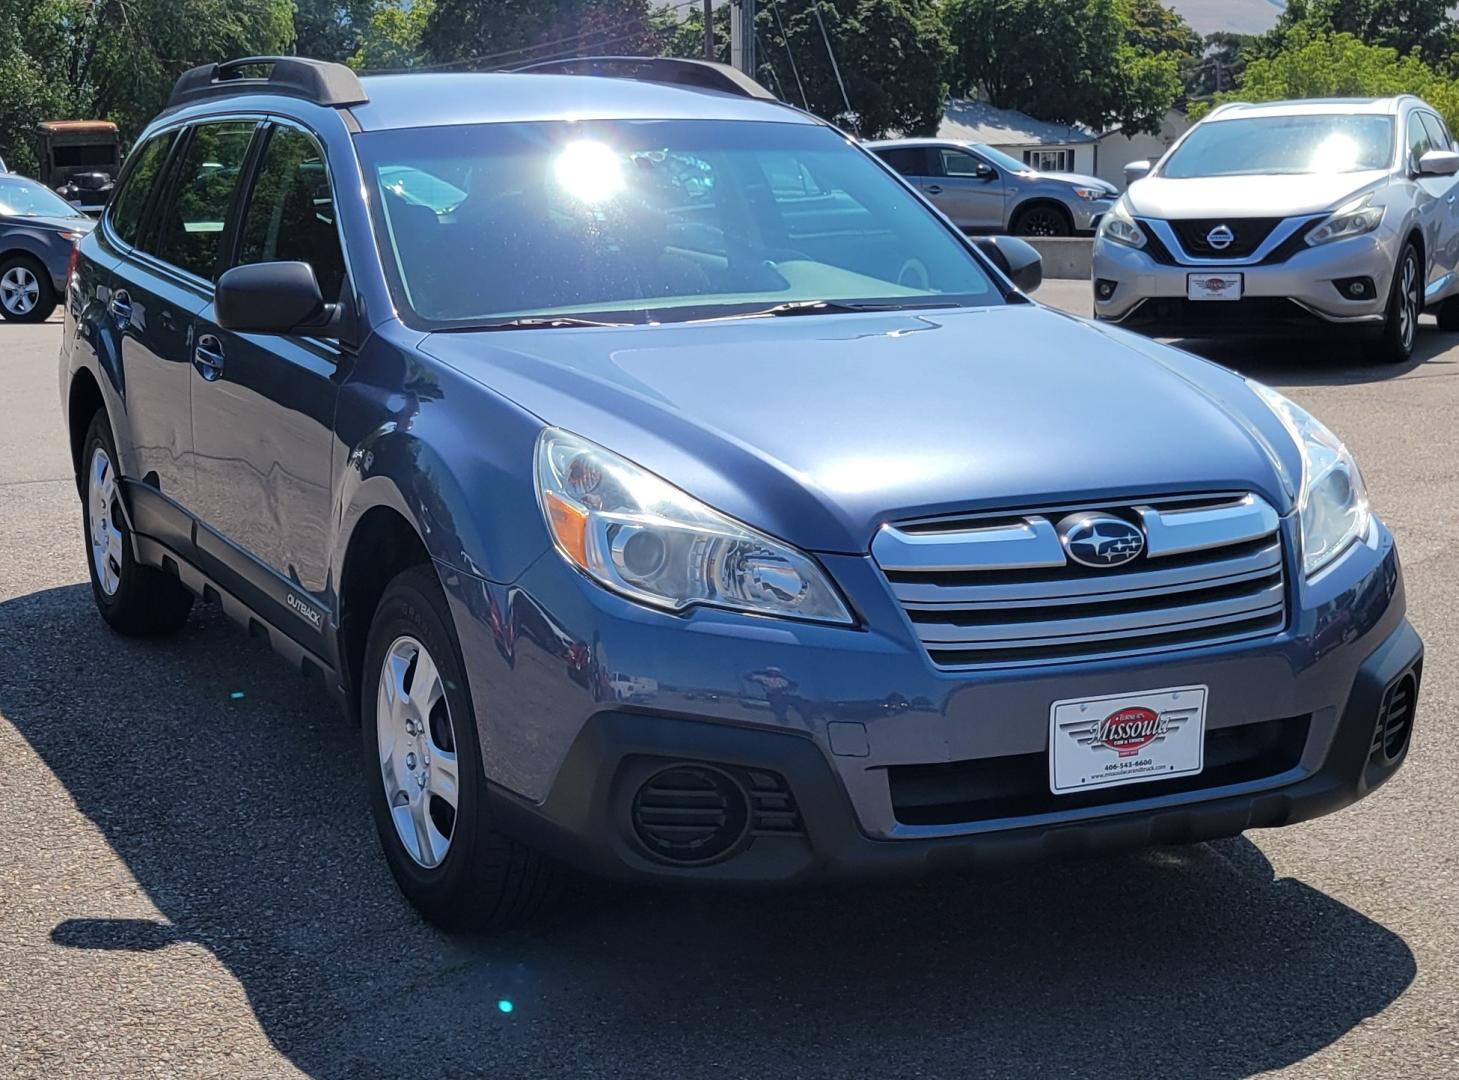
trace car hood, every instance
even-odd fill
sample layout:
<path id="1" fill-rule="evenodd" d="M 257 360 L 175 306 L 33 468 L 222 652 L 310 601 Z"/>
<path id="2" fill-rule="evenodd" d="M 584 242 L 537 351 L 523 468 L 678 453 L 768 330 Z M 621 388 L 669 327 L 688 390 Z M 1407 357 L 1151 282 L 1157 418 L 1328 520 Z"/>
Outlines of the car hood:
<path id="1" fill-rule="evenodd" d="M 30 227 L 52 230 L 85 233 L 90 231 L 96 224 L 95 220 L 88 217 L 15 216 L 3 218 L 6 223 L 13 226 Z"/>
<path id="2" fill-rule="evenodd" d="M 1154 218 L 1283 217 L 1322 212 L 1336 208 L 1361 190 L 1385 179 L 1388 173 L 1380 170 L 1333 174 L 1235 176 L 1181 179 L 1150 176 L 1133 183 L 1124 195 L 1133 215 Z"/>
<path id="3" fill-rule="evenodd" d="M 1105 181 L 1093 176 L 1066 172 L 1040 172 L 1034 175 L 1037 180 L 1050 180 L 1068 184 L 1072 186 L 1092 187 L 1108 191 L 1112 185 Z"/>
<path id="4" fill-rule="evenodd" d="M 641 327 L 432 334 L 419 347 L 540 417 L 612 449 L 740 520 L 813 551 L 865 553 L 879 524 L 891 520 L 974 510 L 1195 492 L 1255 490 L 1285 512 L 1291 475 L 1301 475 L 1290 437 L 1242 379 L 1217 366 L 1114 328 L 1105 328 L 1032 304 L 944 312 L 804 316 Z"/>

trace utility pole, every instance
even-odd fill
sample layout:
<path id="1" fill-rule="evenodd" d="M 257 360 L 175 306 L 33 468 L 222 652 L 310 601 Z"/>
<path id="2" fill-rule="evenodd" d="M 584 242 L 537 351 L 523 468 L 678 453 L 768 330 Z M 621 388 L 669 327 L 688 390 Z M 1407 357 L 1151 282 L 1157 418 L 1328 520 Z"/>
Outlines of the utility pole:
<path id="1" fill-rule="evenodd" d="M 754 78 L 756 74 L 754 0 L 731 0 L 731 62 L 734 67 Z"/>
<path id="2" fill-rule="evenodd" d="M 712 0 L 704 0 L 703 7 L 704 31 L 704 58 L 709 61 L 715 60 L 714 33 L 712 18 Z"/>

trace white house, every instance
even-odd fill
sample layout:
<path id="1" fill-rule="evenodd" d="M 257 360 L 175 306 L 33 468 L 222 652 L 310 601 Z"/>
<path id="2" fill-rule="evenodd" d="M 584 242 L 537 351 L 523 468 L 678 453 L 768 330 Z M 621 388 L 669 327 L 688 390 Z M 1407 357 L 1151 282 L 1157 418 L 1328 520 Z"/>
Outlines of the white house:
<path id="1" fill-rule="evenodd" d="M 1037 120 L 1017 111 L 997 108 L 984 101 L 951 98 L 947 103 L 942 123 L 937 133 L 939 138 L 990 145 L 1040 170 L 1095 174 L 1097 137 L 1087 129 Z"/>
<path id="2" fill-rule="evenodd" d="M 1120 187 L 1124 186 L 1123 167 L 1129 162 L 1148 159 L 1154 163 L 1191 125 L 1185 114 L 1176 108 L 1167 112 L 1158 135 L 1140 133 L 1128 136 L 1118 129 L 1107 131 L 1099 137 L 1094 175 Z"/>
<path id="3" fill-rule="evenodd" d="M 1173 109 L 1167 113 L 1158 135 L 1135 134 L 1131 136 L 1116 128 L 1097 135 L 1085 127 L 1040 121 L 1016 111 L 997 108 L 984 101 L 965 99 L 949 99 L 937 134 L 940 138 L 988 144 L 1042 171 L 1071 172 L 1095 176 L 1123 188 L 1123 165 L 1136 160 L 1158 158 L 1190 125 L 1183 112 Z"/>

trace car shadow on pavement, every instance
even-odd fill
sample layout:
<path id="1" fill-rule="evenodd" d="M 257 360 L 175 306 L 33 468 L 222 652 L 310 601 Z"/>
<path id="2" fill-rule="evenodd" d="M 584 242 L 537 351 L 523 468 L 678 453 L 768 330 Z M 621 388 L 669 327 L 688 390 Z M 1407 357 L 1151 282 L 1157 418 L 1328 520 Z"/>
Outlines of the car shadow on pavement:
<path id="1" fill-rule="evenodd" d="M 1383 382 L 1425 369 L 1415 377 L 1443 374 L 1459 377 L 1459 361 L 1444 356 L 1459 340 L 1459 335 L 1439 331 L 1427 318 L 1418 332 L 1412 356 L 1403 364 L 1375 364 L 1365 359 L 1357 342 L 1331 338 L 1295 339 L 1228 338 L 1224 339 L 1178 339 L 1168 343 L 1265 382 L 1286 386 L 1344 385 Z"/>
<path id="2" fill-rule="evenodd" d="M 123 860 L 165 920 L 65 918 L 33 948 L 108 950 L 118 973 L 140 952 L 154 970 L 174 942 L 201 943 L 238 979 L 262 1029 L 285 1058 L 310 1076 L 611 1076 L 1244 1077 L 1301 1060 L 1387 1007 L 1415 978 L 1415 959 L 1402 939 L 1373 920 L 1299 881 L 1277 877 L 1257 846 L 1244 839 L 1093 862 L 1024 867 L 987 876 L 813 891 L 732 893 L 592 890 L 533 928 L 479 940 L 453 940 L 423 924 L 401 900 L 378 854 L 358 775 L 359 739 L 318 685 L 300 679 L 209 609 L 198 610 L 178 638 L 154 643 L 121 639 L 105 630 L 79 584 L 0 602 L 0 715 L 23 736 Z"/>

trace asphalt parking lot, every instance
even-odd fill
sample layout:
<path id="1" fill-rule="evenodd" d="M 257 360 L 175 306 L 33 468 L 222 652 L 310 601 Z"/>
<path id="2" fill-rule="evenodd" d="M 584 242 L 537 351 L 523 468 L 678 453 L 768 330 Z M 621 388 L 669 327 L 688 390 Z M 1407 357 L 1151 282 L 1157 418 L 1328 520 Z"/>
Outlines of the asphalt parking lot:
<path id="1" fill-rule="evenodd" d="M 760 1077 L 1292 1077 L 1447 1078 L 1459 1075 L 1459 753 L 1459 576 L 1451 541 L 1459 524 L 1459 337 L 1424 328 L 1414 364 L 1375 370 L 1339 347 L 1202 346 L 1200 351 L 1286 390 L 1349 441 L 1401 546 L 1412 618 L 1428 647 L 1416 745 L 1399 777 L 1362 804 L 1312 823 L 1216 844 L 962 879 L 783 895 L 585 891 L 537 927 L 484 941 L 454 941 L 423 925 L 399 897 L 378 854 L 357 771 L 358 739 L 325 696 L 212 611 L 200 607 L 176 640 L 138 643 L 110 635 L 92 609 L 59 408 L 55 361 L 61 326 L 0 325 L 0 956 L 0 1077 Z M 1087 313 L 1088 284 L 1050 281 L 1041 299 Z"/>

